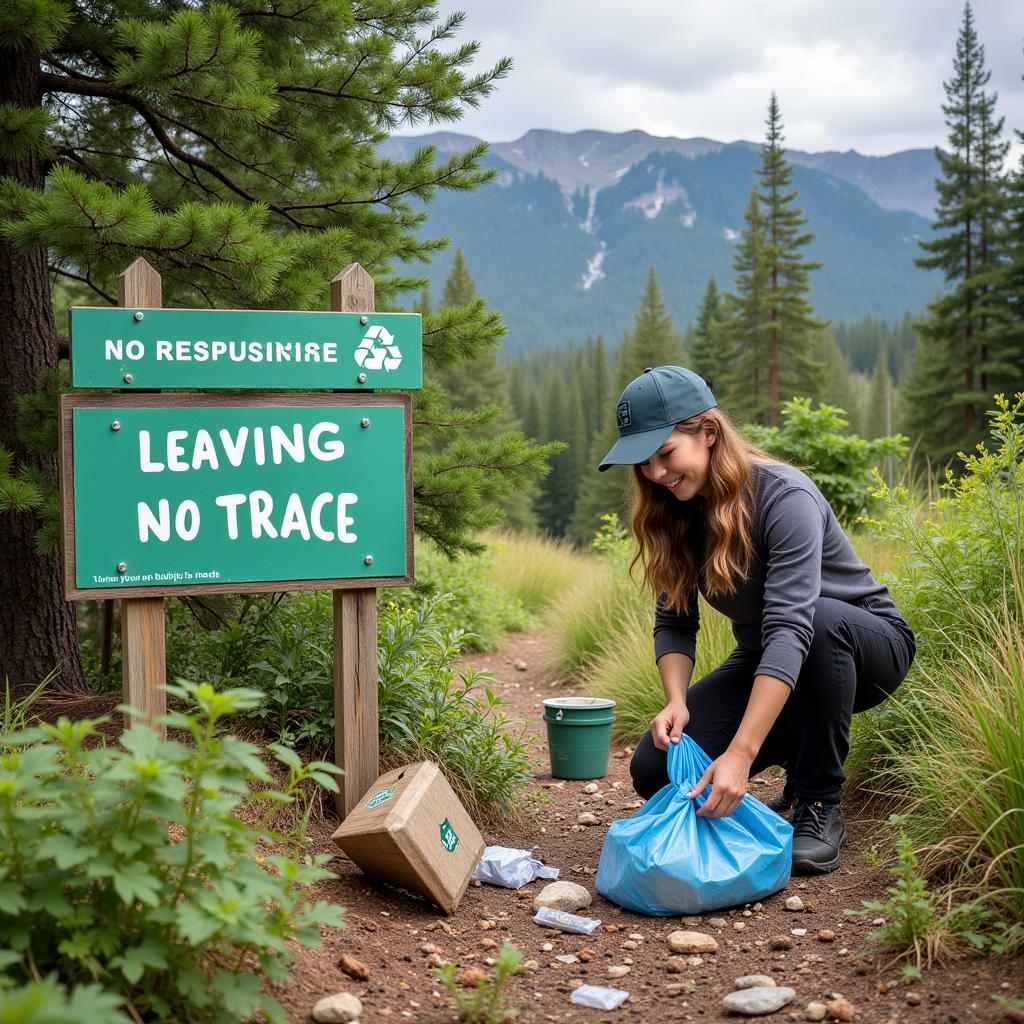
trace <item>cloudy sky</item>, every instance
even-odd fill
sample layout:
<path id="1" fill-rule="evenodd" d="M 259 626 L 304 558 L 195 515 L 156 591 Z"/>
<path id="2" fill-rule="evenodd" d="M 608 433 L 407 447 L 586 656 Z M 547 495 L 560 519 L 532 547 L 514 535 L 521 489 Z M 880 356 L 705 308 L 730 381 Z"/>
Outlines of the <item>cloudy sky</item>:
<path id="1" fill-rule="evenodd" d="M 514 140 L 531 128 L 622 131 L 639 128 L 655 135 L 703 136 L 725 141 L 761 138 L 768 97 L 773 88 L 779 96 L 789 146 L 805 150 L 850 149 L 873 155 L 945 143 L 942 82 L 951 76 L 956 37 L 964 13 L 961 0 L 629 0 L 441 0 L 441 11 L 464 10 L 467 20 L 457 40 L 476 39 L 481 43 L 479 67 L 508 54 L 515 68 L 478 110 L 470 110 L 453 129 L 494 141 Z M 975 22 L 1007 129 L 1024 129 L 1024 2 L 1020 0 L 974 0 Z"/>

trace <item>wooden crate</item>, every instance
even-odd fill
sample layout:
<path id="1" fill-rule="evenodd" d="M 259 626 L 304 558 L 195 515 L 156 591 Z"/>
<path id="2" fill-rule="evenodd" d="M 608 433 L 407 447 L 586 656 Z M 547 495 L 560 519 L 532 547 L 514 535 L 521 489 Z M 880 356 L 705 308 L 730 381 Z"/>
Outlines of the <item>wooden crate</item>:
<path id="1" fill-rule="evenodd" d="M 469 883 L 470 877 L 485 848 L 484 839 L 436 764 L 423 762 L 390 771 L 377 779 L 333 835 L 335 844 L 368 875 L 415 890 L 449 913 L 454 913 Z"/>

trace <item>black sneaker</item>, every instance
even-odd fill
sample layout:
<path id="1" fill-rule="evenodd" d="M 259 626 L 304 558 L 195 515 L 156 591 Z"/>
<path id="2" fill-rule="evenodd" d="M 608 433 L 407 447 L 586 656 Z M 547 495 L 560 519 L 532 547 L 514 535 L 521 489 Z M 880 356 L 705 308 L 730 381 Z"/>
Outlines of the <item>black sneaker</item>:
<path id="1" fill-rule="evenodd" d="M 786 816 L 792 807 L 795 801 L 795 785 L 791 779 L 787 776 L 782 793 L 770 801 L 766 805 L 768 808 L 781 816 Z"/>
<path id="2" fill-rule="evenodd" d="M 839 865 L 840 849 L 847 835 L 844 825 L 840 803 L 824 803 L 820 801 L 797 800 L 792 819 L 793 830 L 793 874 L 823 874 L 833 870 Z"/>

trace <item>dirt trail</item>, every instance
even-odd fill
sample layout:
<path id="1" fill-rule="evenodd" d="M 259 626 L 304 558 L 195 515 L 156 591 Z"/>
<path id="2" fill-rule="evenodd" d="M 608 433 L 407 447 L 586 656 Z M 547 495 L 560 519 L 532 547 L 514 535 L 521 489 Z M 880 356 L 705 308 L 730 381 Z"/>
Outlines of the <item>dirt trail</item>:
<path id="1" fill-rule="evenodd" d="M 1004 1020 L 991 996 L 1024 997 L 1024 959 L 971 959 L 933 970 L 911 986 L 895 984 L 900 969 L 862 958 L 871 921 L 844 918 L 843 908 L 858 909 L 862 899 L 878 898 L 890 880 L 886 871 L 871 868 L 865 859 L 872 822 L 854 800 L 846 802 L 849 837 L 840 869 L 826 876 L 792 880 L 786 890 L 764 901 L 763 911 L 743 917 L 741 909 L 718 914 L 721 924 L 681 925 L 678 919 L 649 918 L 623 911 L 596 895 L 587 914 L 619 928 L 614 934 L 601 929 L 592 936 L 551 935 L 532 923 L 531 901 L 545 883 L 539 880 L 519 891 L 471 885 L 456 914 L 446 918 L 417 897 L 370 881 L 339 853 L 329 866 L 340 877 L 319 887 L 318 895 L 346 906 L 349 928 L 327 935 L 323 949 L 300 951 L 291 983 L 277 993 L 287 1007 L 289 1024 L 305 1024 L 317 998 L 344 989 L 363 1000 L 363 1021 L 451 1022 L 456 1019 L 451 1002 L 433 977 L 421 946 L 434 943 L 445 958 L 465 966 L 483 966 L 501 940 L 514 941 L 537 966 L 510 981 L 511 1004 L 523 1007 L 522 1021 L 607 1021 L 619 1016 L 629 1019 L 719 1021 L 742 1019 L 722 1011 L 721 1001 L 741 975 L 767 974 L 796 990 L 795 1000 L 766 1019 L 805 1020 L 804 1006 L 840 994 L 852 1003 L 861 1024 L 971 1024 Z M 598 794 L 585 795 L 583 782 L 558 782 L 550 777 L 540 704 L 542 697 L 570 693 L 541 670 L 550 645 L 543 632 L 509 635 L 501 651 L 466 658 L 467 663 L 496 675 L 494 690 L 513 705 L 508 710 L 536 730 L 534 785 L 551 796 L 535 829 L 484 834 L 488 842 L 524 848 L 539 846 L 537 856 L 561 870 L 561 877 L 593 889 L 593 880 L 608 822 L 634 813 L 636 799 L 630 786 L 626 751 L 616 747 Z M 714 935 L 719 949 L 682 973 L 670 973 L 665 935 L 682 926 Z M 632 997 L 611 1013 L 569 1004 L 572 980 L 627 989 Z M 356 957 L 369 967 L 369 980 L 359 983 L 343 975 L 336 963 L 343 952 Z M 332 852 L 330 822 L 318 822 L 309 830 L 314 852 Z M 768 774 L 752 782 L 752 793 L 764 800 L 774 795 L 780 784 Z M 565 965 L 554 958 L 588 948 L 598 954 L 591 961 Z M 799 895 L 808 909 L 797 914 L 783 909 L 790 895 Z M 577 816 L 586 809 L 599 817 L 597 826 L 577 826 Z M 629 975 L 616 981 L 608 976 L 610 966 L 629 966 Z M 772 940 L 782 935 L 793 942 L 790 949 L 772 949 Z M 833 931 L 835 941 L 819 941 L 821 930 Z M 796 928 L 807 929 L 804 937 L 790 934 Z"/>

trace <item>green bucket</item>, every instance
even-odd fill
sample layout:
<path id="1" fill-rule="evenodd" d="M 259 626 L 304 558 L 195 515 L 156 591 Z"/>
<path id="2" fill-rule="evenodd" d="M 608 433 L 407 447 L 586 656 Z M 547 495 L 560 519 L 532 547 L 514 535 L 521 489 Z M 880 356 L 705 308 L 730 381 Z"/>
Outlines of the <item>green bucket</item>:
<path id="1" fill-rule="evenodd" d="M 579 780 L 602 778 L 606 775 L 611 738 L 611 729 L 615 700 L 585 697 L 562 697 L 543 700 L 544 718 L 546 723 L 552 776 L 556 778 Z"/>

